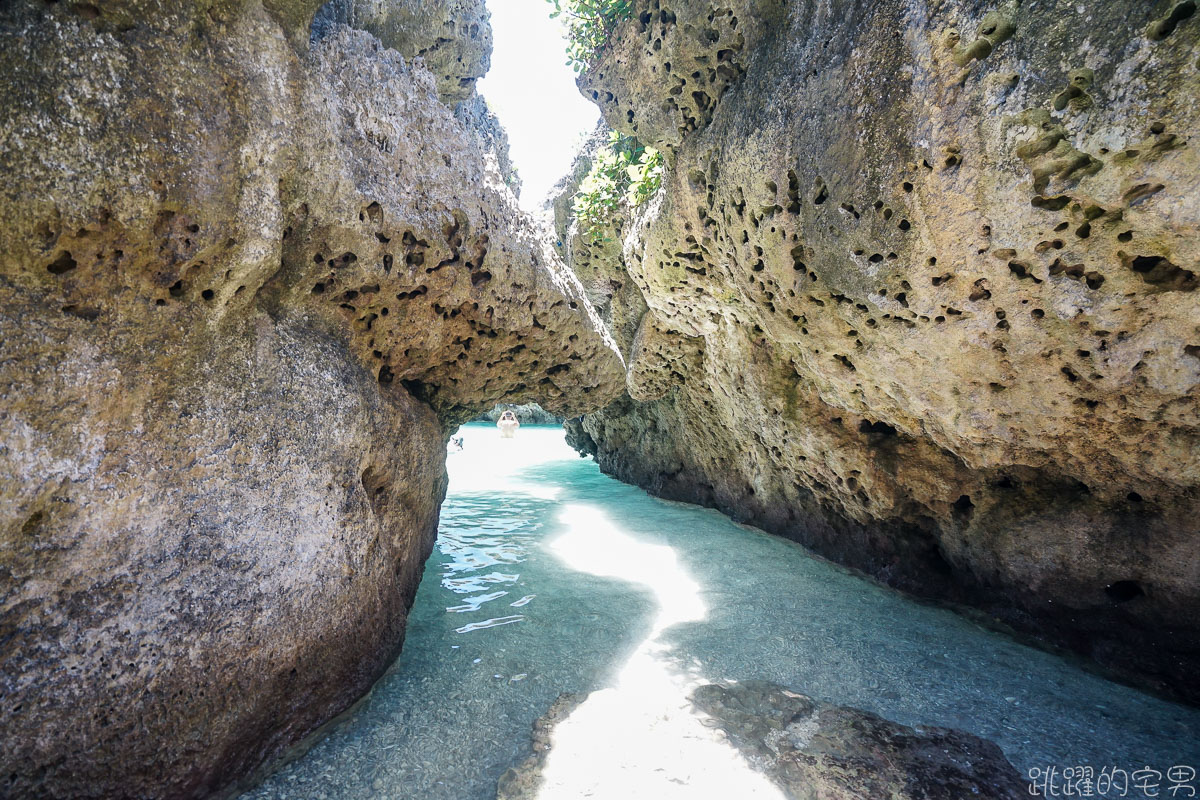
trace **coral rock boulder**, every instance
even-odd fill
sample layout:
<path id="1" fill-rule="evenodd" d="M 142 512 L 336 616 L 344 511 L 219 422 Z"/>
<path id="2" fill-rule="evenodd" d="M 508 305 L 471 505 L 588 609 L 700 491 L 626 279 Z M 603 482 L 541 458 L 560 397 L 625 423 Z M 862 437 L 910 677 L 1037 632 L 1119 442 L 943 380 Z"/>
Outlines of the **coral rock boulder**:
<path id="1" fill-rule="evenodd" d="M 575 281 L 548 252 L 471 136 L 439 99 L 435 78 L 368 34 L 339 25 L 308 49 L 308 25 L 317 4 L 164 2 L 102 4 L 15 2 L 0 10 L 0 342 L 0 795 L 7 797 L 199 797 L 218 791 L 299 740 L 361 696 L 397 653 L 445 489 L 444 442 L 454 425 L 498 403 L 536 400 L 557 413 L 590 411 L 620 391 L 621 366 Z"/>

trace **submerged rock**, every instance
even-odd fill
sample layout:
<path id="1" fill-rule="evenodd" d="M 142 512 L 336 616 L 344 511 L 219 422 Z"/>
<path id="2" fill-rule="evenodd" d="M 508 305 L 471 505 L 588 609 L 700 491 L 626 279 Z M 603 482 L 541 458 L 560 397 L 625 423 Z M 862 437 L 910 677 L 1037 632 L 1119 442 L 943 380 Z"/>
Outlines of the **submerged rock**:
<path id="1" fill-rule="evenodd" d="M 892 798 L 896 800 L 960 800 L 965 797 L 1012 800 L 1029 795 L 1018 773 L 995 744 L 963 731 L 936 727 L 907 727 L 862 710 L 825 703 L 765 681 L 751 681 L 728 685 L 703 685 L 691 692 L 693 710 L 683 709 L 679 714 L 699 713 L 701 724 L 712 731 L 714 739 L 728 741 L 755 770 L 763 774 L 790 800 L 860 800 L 864 798 Z M 560 796 L 546 782 L 547 760 L 554 758 L 555 732 L 588 697 L 564 693 L 533 726 L 532 755 L 503 774 L 498 783 L 497 800 L 546 800 Z M 619 764 L 594 764 L 599 773 L 618 772 L 625 768 Z M 666 775 L 665 779 L 686 787 L 689 775 Z"/>
<path id="2" fill-rule="evenodd" d="M 1029 796 L 1019 774 L 995 744 L 960 730 L 926 726 L 908 727 L 858 709 L 828 704 L 768 682 L 750 681 L 738 684 L 701 686 L 692 693 L 694 705 L 728 736 L 731 743 L 757 768 L 765 772 L 787 797 L 799 800 L 858 800 L 862 798 L 893 798 L 897 800 L 960 800 L 967 797 L 1013 799 Z"/>
<path id="3" fill-rule="evenodd" d="M 575 231 L 564 249 L 627 358 L 627 396 L 576 425 L 572 437 L 606 472 L 669 497 L 709 504 L 912 592 L 977 605 L 1011 626 L 1070 647 L 1136 681 L 1196 701 L 1200 660 L 1200 426 L 1200 166 L 1194 141 L 1200 129 L 1195 51 L 1200 25 L 1189 4 L 850 3 L 815 4 L 742 0 L 724 5 L 639 3 L 579 82 L 614 129 L 667 149 L 664 189 L 643 208 L 614 217 L 622 241 L 593 243 Z"/>
<path id="4" fill-rule="evenodd" d="M 434 77 L 367 33 L 336 25 L 309 48 L 307 30 L 316 2 L 204 3 L 141 0 L 97 5 L 27 1 L 0 9 L 0 341 L 0 698 L 0 795 L 7 797 L 200 797 L 216 792 L 297 742 L 362 695 L 396 655 L 445 489 L 444 442 L 454 426 L 501 401 L 537 400 L 553 411 L 577 413 L 607 402 L 619 388 L 621 366 L 574 279 L 554 259 L 474 140 L 439 99 Z"/>
<path id="5" fill-rule="evenodd" d="M 497 785 L 497 800 L 537 800 L 542 784 L 542 768 L 553 747 L 553 734 L 556 727 L 568 717 L 582 703 L 587 699 L 588 694 L 562 693 L 547 711 L 533 723 L 531 742 L 533 754 L 515 767 L 507 769 L 501 776 Z"/>

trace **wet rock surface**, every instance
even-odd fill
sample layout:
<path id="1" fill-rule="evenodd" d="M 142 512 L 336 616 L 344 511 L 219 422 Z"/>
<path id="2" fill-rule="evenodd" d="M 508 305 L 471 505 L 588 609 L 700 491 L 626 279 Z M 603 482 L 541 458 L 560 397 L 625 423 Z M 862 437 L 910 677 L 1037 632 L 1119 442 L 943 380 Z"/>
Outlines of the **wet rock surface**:
<path id="1" fill-rule="evenodd" d="M 401 647 L 407 609 L 433 541 L 445 485 L 444 442 L 454 426 L 499 402 L 539 401 L 560 413 L 597 407 L 615 393 L 621 369 L 577 284 L 544 245 L 471 135 L 439 98 L 435 77 L 367 33 L 336 25 L 309 47 L 308 26 L 317 3 L 164 2 L 8 3 L 0 13 L 0 251 L 0 332 L 5 354 L 0 366 L 0 718 L 0 795 L 7 797 L 197 797 L 215 793 L 298 741 L 365 692 Z"/>
<path id="2" fill-rule="evenodd" d="M 1197 555 L 1198 397 L 1200 170 L 1195 150 L 1198 22 L 1187 3 L 1157 2 L 1134 7 L 947 3 L 932 7 L 897 1 L 865 5 L 747 2 L 702 11 L 643 1 L 580 82 L 615 129 L 668 149 L 664 191 L 618 225 L 621 241 L 592 244 L 568 233 L 567 254 L 627 358 L 627 397 L 571 426 L 573 439 L 610 473 L 670 497 L 712 505 L 906 590 L 977 606 L 1007 624 L 1071 648 L 1136 681 L 1196 701 L 1193 674 L 1200 663 L 1200 559 Z"/>

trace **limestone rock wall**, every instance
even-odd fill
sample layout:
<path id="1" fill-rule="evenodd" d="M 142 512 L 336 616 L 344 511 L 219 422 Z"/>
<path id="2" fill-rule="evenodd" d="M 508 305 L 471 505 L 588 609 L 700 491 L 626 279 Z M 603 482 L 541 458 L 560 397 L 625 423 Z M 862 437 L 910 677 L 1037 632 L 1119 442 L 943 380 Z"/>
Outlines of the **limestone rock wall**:
<path id="1" fill-rule="evenodd" d="M 420 58 L 436 78 L 439 95 L 450 105 L 473 96 L 476 81 L 488 72 L 490 64 L 492 34 L 489 15 L 483 0 L 343 0 L 329 0 L 321 5 L 313 24 L 316 39 L 342 24 L 371 33 L 386 47 L 395 50 L 407 59 Z"/>
<path id="2" fill-rule="evenodd" d="M 1188 1 L 1123 4 L 940 2 L 800 2 L 787 5 L 743 0 L 720 7 L 642 2 L 580 83 L 617 129 L 668 149 L 664 192 L 636 214 L 600 269 L 639 288 L 622 313 L 639 318 L 636 338 L 616 336 L 629 361 L 626 398 L 574 426 L 573 439 L 609 472 L 665 495 L 712 504 L 908 590 L 980 606 L 1002 621 L 1078 651 L 1143 683 L 1199 700 L 1192 676 L 1200 664 L 1200 571 L 1197 488 L 1200 483 L 1200 235 L 1199 19 Z M 584 284 L 598 266 L 584 263 Z"/>
<path id="3" fill-rule="evenodd" d="M 436 2 L 405 0 L 328 0 L 320 5 L 311 25 L 311 39 L 317 41 L 345 26 L 366 31 L 377 37 L 383 45 L 410 60 L 417 59 L 434 75 L 439 96 L 465 128 L 478 136 L 483 150 L 493 156 L 503 180 L 515 194 L 519 194 L 520 182 L 510 158 L 507 134 L 476 89 L 476 83 L 489 70 L 492 45 L 490 15 L 483 0 L 440 0 Z"/>
<path id="4" fill-rule="evenodd" d="M 580 281 L 584 292 L 597 311 L 623 354 L 627 354 L 646 308 L 641 290 L 626 268 L 623 253 L 624 241 L 630 229 L 630 214 L 627 208 L 620 206 L 603 227 L 583 232 L 574 217 L 573 210 L 574 197 L 591 170 L 596 156 L 608 143 L 610 129 L 602 122 L 583 142 L 570 171 L 552 190 L 546 211 L 555 235 L 556 249 Z"/>
<path id="5" fill-rule="evenodd" d="M 0 18 L 0 474 L 0 795 L 7 797 L 199 797 L 211 794 L 280 753 L 361 696 L 401 647 L 406 613 L 434 537 L 444 487 L 444 443 L 454 425 L 499 402 L 537 401 L 560 414 L 604 405 L 619 389 L 622 369 L 580 287 L 521 214 L 490 161 L 439 98 L 437 80 L 368 33 L 338 26 L 309 47 L 308 25 L 317 4 L 137 0 L 100 4 L 5 3 Z"/>
<path id="6" fill-rule="evenodd" d="M 518 173 L 511 160 L 507 133 L 481 95 L 473 94 L 471 97 L 458 103 L 454 108 L 456 118 L 469 130 L 478 135 L 483 151 L 495 159 L 496 167 L 508 188 L 516 195 L 520 195 L 521 181 Z"/>

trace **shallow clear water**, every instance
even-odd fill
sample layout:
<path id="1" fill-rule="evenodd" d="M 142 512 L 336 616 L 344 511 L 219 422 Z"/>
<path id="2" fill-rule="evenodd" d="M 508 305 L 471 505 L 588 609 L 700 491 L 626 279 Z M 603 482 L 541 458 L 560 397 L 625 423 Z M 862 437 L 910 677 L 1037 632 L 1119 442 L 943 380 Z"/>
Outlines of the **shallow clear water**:
<path id="1" fill-rule="evenodd" d="M 449 486 L 438 542 L 412 609 L 404 652 L 358 710 L 301 758 L 276 772 L 244 798 L 493 798 L 500 773 L 529 753 L 529 727 L 561 693 L 618 687 L 605 696 L 602 740 L 623 740 L 649 724 L 635 716 L 658 701 L 675 703 L 687 686 L 723 679 L 777 681 L 824 700 L 864 708 L 900 722 L 962 728 L 995 741 L 1022 773 L 1033 767 L 1086 765 L 1127 769 L 1200 764 L 1200 713 L 1098 678 L 1057 657 L 1019 644 L 946 610 L 914 602 L 812 557 L 795 544 L 731 522 L 715 511 L 656 499 L 607 477 L 568 448 L 559 428 L 523 427 L 513 440 L 502 440 L 492 426 L 464 426 L 465 451 L 448 455 Z M 591 762 L 603 761 L 590 743 Z M 677 735 L 666 725 L 659 737 Z"/>

